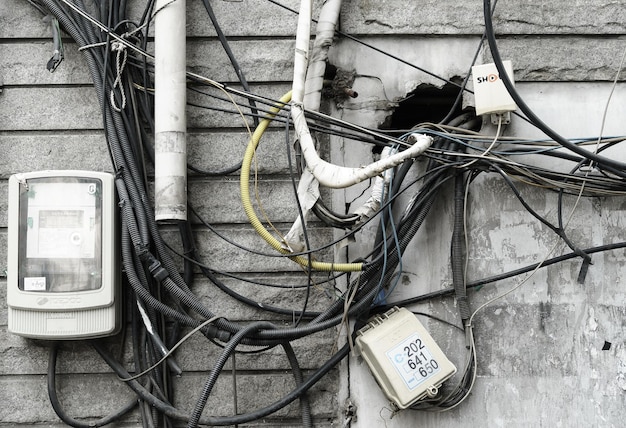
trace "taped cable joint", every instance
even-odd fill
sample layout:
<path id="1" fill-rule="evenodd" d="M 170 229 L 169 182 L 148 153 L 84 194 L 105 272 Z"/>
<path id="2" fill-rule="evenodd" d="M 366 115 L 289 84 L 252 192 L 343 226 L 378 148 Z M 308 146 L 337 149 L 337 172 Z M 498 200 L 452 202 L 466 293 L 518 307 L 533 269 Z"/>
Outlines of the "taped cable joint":
<path id="1" fill-rule="evenodd" d="M 385 171 L 398 165 L 409 159 L 416 158 L 429 148 L 432 143 L 432 139 L 430 136 L 415 133 L 410 136 L 409 142 L 414 142 L 410 148 L 375 162 L 364 167 L 356 168 L 345 167 L 331 164 L 321 159 L 310 142 L 302 135 L 300 142 L 304 158 L 309 169 L 322 186 L 339 189 L 348 187 L 369 179 L 378 176 Z M 294 118 L 294 123 L 298 126 L 298 120 Z M 292 109 L 292 113 L 298 109 Z"/>

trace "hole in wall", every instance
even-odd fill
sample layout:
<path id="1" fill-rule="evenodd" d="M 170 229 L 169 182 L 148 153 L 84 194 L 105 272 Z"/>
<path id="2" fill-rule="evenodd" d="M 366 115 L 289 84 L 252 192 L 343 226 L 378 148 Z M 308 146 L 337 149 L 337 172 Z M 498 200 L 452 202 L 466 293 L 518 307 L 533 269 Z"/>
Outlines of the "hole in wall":
<path id="1" fill-rule="evenodd" d="M 431 84 L 421 84 L 413 91 L 408 94 L 400 103 L 391 116 L 389 116 L 380 128 L 383 129 L 409 129 L 417 124 L 425 122 L 432 122 L 436 123 L 445 118 L 453 106 L 459 91 L 459 87 L 451 83 L 445 83 L 442 87 L 438 87 Z M 455 115 L 462 113 L 462 102 L 455 109 Z M 462 78 L 455 77 L 449 80 L 455 83 L 462 83 Z"/>

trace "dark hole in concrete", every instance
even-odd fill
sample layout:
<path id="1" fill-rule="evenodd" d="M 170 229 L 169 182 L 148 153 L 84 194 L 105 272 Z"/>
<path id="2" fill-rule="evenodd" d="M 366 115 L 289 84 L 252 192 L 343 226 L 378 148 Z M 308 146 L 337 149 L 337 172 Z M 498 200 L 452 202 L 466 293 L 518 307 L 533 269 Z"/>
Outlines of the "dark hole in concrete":
<path id="1" fill-rule="evenodd" d="M 430 84 L 421 84 L 404 98 L 394 112 L 381 127 L 381 129 L 409 129 L 418 124 L 424 122 L 432 122 L 437 123 L 446 117 L 452 108 L 461 88 L 450 83 L 446 83 L 440 88 Z M 462 112 L 461 103 L 455 107 L 454 114 L 457 115 Z M 458 83 L 462 83 L 461 79 L 456 77 L 449 80 Z"/>
<path id="2" fill-rule="evenodd" d="M 603 345 L 602 350 L 610 350 L 610 349 L 612 345 L 612 343 L 607 341 L 605 341 Z"/>

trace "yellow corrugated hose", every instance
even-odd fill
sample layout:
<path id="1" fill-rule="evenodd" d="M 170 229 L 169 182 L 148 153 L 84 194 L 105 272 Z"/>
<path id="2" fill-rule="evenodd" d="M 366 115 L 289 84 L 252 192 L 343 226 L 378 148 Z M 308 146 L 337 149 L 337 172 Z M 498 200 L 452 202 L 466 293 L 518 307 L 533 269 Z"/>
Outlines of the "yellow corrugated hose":
<path id="1" fill-rule="evenodd" d="M 282 96 L 278 106 L 272 107 L 268 116 L 259 123 L 252 136 L 246 149 L 241 168 L 240 179 L 241 198 L 244 210 L 250 222 L 258 234 L 276 250 L 282 254 L 289 255 L 290 251 L 285 249 L 280 241 L 267 231 L 257 216 L 251 203 L 249 182 L 250 178 L 250 170 L 253 158 L 261 137 L 275 116 L 285 104 L 291 100 L 291 91 Z M 363 263 L 335 263 L 311 261 L 310 268 L 314 270 L 323 271 L 355 272 L 363 270 Z M 299 256 L 290 256 L 289 258 L 304 267 L 309 267 L 309 261 L 307 257 Z"/>

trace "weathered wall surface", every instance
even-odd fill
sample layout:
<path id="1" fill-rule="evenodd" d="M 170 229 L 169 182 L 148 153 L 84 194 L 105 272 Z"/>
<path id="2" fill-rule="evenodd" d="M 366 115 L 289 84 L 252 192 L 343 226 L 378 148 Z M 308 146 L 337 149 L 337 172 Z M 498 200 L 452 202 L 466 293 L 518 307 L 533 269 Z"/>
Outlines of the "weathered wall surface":
<path id="1" fill-rule="evenodd" d="M 311 396 L 316 426 L 343 426 L 342 409 L 348 399 L 358 408 L 352 427 L 577 426 L 622 427 L 626 400 L 626 374 L 624 250 L 595 254 L 584 284 L 576 283 L 580 262 L 572 260 L 541 270 L 517 291 L 487 307 L 475 319 L 479 374 L 472 395 L 456 409 L 440 414 L 407 411 L 392 415 L 386 400 L 360 359 L 350 356 L 349 365 L 333 371 L 315 387 Z M 26 0 L 3 0 L 0 4 L 0 79 L 4 84 L 0 96 L 0 271 L 6 267 L 7 177 L 15 172 L 44 169 L 111 170 L 99 109 L 87 69 L 76 47 L 67 39 L 65 60 L 54 74 L 44 70 L 50 55 L 50 29 Z M 626 33 L 626 7 L 619 1 L 500 1 L 494 19 L 502 56 L 513 61 L 518 89 L 536 113 L 565 136 L 597 136 L 612 82 L 618 72 Z M 483 30 L 481 1 L 359 1 L 344 1 L 339 29 L 447 79 L 466 76 Z M 554 234 L 527 213 L 497 176 L 485 174 L 470 189 L 468 279 L 479 279 L 540 261 L 556 242 Z M 264 0 L 211 2 L 253 91 L 276 99 L 290 88 L 296 15 Z M 398 101 L 423 83 L 442 85 L 441 80 L 339 36 L 330 54 L 334 64 L 357 72 L 354 86 L 360 96 L 333 107 L 334 115 L 375 128 L 397 107 Z M 0 286 L 0 426 L 62 425 L 50 407 L 46 391 L 47 349 L 7 332 L 6 279 L 3 275 Z M 103 416 L 132 396 L 86 344 L 66 344 L 60 355 L 60 395 L 70 414 L 77 418 Z M 245 412 L 269 403 L 291 389 L 293 380 L 285 357 L 278 350 L 267 355 L 237 355 L 235 371 L 229 362 L 207 407 L 216 415 L 234 414 L 233 375 L 237 386 L 237 412 Z M 449 265 L 452 193 L 438 202 L 404 258 L 402 281 L 389 301 L 448 287 L 452 280 Z M 238 117 L 189 107 L 189 162 L 209 170 L 238 162 L 247 141 L 247 133 Z M 261 252 L 268 250 L 249 227 L 239 203 L 238 178 L 202 178 L 191 175 L 189 193 L 198 210 L 224 234 Z M 270 220 L 284 230 L 296 216 L 281 129 L 266 134 L 259 152 L 260 193 Z M 240 252 L 198 226 L 199 253 L 215 267 L 282 284 L 307 283 L 293 263 Z M 582 199 L 569 226 L 572 238 L 583 248 L 625 240 L 623 201 L 619 198 Z M 188 69 L 222 82 L 237 82 L 200 2 L 188 1 Z M 193 338 L 176 353 L 185 374 L 177 382 L 176 404 L 189 411 L 219 350 Z M 237 321 L 273 317 L 238 304 L 200 278 L 193 288 L 203 301 Z M 336 332 L 330 331 L 293 344 L 305 374 L 324 363 L 337 344 Z M 226 280 L 233 288 L 262 302 L 298 308 L 303 299 L 302 291 L 258 287 Z M 626 89 L 621 72 L 602 134 L 625 135 Z M 463 335 L 423 318 L 434 337 L 461 371 L 464 347 Z M 360 145 L 333 139 L 332 160 L 354 166 L 371 162 L 371 153 Z M 524 195 L 537 211 L 555 220 L 556 194 L 520 185 Z M 473 308 L 515 286 L 520 278 L 512 278 L 470 292 L 470 301 Z M 413 307 L 455 322 L 458 318 L 454 300 L 449 298 Z M 298 403 L 257 424 L 267 426 L 299 426 Z M 542 134 L 516 117 L 504 135 L 534 137 Z M 344 192 L 333 192 L 332 199 L 337 207 L 360 196 L 366 184 Z M 349 256 L 366 252 L 373 230 L 359 234 Z M 323 308 L 329 303 L 328 290 L 313 288 L 311 308 Z M 317 242 L 330 242 L 334 232 L 312 223 Z M 135 412 L 119 426 L 135 426 L 140 418 Z M 479 62 L 491 61 L 488 47 L 479 54 Z M 141 10 L 143 2 L 133 1 L 130 9 Z M 572 209 L 575 198 L 566 198 L 566 208 Z M 132 368 L 132 355 L 125 355 L 124 362 Z M 296 0 L 281 2 L 297 9 Z M 174 231 L 164 231 L 176 244 Z M 114 337 L 108 341 L 113 348 L 119 345 Z M 493 134 L 494 129 L 486 124 L 483 131 Z M 610 156 L 625 156 L 616 148 Z"/>
<path id="2" fill-rule="evenodd" d="M 457 408 L 445 413 L 393 412 L 360 358 L 350 357 L 350 387 L 346 393 L 357 408 L 356 427 L 559 426 L 585 426 L 616 427 L 622 424 L 622 410 L 626 402 L 625 369 L 623 250 L 594 254 L 584 285 L 576 282 L 581 263 L 574 259 L 539 271 L 516 291 L 482 310 L 474 319 L 479 373 L 471 396 Z M 625 46 L 621 38 L 626 28 L 626 9 L 621 3 L 596 1 L 558 2 L 498 2 L 494 20 L 502 58 L 514 61 L 516 85 L 526 102 L 549 126 L 568 137 L 624 135 L 625 98 L 624 71 L 619 69 Z M 359 35 L 370 43 L 448 79 L 466 74 L 483 31 L 481 2 L 457 2 L 447 5 L 437 2 L 416 2 L 399 6 L 394 2 L 358 2 L 349 2 L 344 9 L 342 31 Z M 468 212 L 469 244 L 468 282 L 539 262 L 550 253 L 558 238 L 526 212 L 497 174 L 485 174 L 470 187 Z M 441 86 L 443 82 L 375 52 L 348 40 L 340 40 L 333 59 L 357 72 L 355 84 L 361 97 L 343 104 L 342 115 L 366 125 L 382 122 L 388 111 L 374 109 L 381 99 L 401 98 L 423 82 Z M 452 187 L 446 197 L 431 209 L 439 218 L 428 219 L 404 259 L 403 277 L 390 301 L 450 286 L 452 279 L 448 261 L 450 250 Z M 577 205 L 567 230 L 577 244 L 585 248 L 624 240 L 624 231 L 615 228 L 623 213 L 621 197 L 584 199 Z M 421 318 L 460 369 L 464 363 L 464 335 L 427 318 Z M 556 222 L 557 200 L 555 193 L 520 184 L 524 198 L 542 215 Z M 490 284 L 469 294 L 473 309 L 519 284 L 523 276 Z M 450 321 L 458 319 L 458 310 L 452 298 L 414 306 L 415 310 L 437 314 Z M 504 135 L 545 138 L 541 132 L 515 117 Z M 618 70 L 619 76 L 603 126 L 602 119 Z M 478 62 L 491 62 L 491 55 L 485 43 Z M 568 214 L 575 204 L 575 197 L 567 198 L 564 210 Z M 365 159 L 354 159 L 354 151 L 346 150 L 352 163 L 366 163 Z M 608 156 L 624 159 L 623 151 L 616 148 Z M 496 130 L 486 122 L 482 130 L 493 135 Z M 379 82 L 358 74 L 380 76 Z M 526 157 L 524 161 L 541 164 L 541 160 Z M 560 169 L 558 162 L 543 166 Z M 346 195 L 350 201 L 359 191 Z M 612 345 L 604 351 L 605 341 Z"/>

